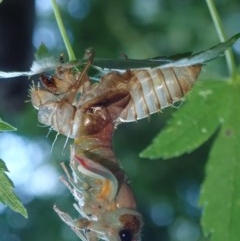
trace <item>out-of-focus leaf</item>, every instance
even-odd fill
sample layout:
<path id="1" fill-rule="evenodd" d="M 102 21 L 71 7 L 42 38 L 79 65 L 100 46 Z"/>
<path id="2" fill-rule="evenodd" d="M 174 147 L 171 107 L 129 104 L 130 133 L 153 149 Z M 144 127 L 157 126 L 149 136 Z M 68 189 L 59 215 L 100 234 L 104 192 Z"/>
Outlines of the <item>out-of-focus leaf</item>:
<path id="1" fill-rule="evenodd" d="M 36 60 L 40 60 L 42 59 L 50 56 L 49 50 L 48 49 L 44 43 L 41 43 L 39 47 L 35 53 L 35 55 L 34 55 Z"/>
<path id="2" fill-rule="evenodd" d="M 16 131 L 17 129 L 11 125 L 7 123 L 0 118 L 0 131 Z"/>
<path id="3" fill-rule="evenodd" d="M 6 174 L 7 173 L 4 173 L 8 171 L 6 166 L 2 160 L 0 160 L 0 202 L 8 206 L 13 210 L 20 213 L 21 214 L 25 217 L 27 218 L 27 212 L 23 205 L 19 199 L 15 194 L 13 191 L 13 184 Z"/>
<path id="4" fill-rule="evenodd" d="M 198 147 L 211 137 L 211 136 L 216 130 L 224 119 L 222 114 L 225 108 L 225 97 L 226 93 L 225 89 L 228 85 L 228 81 L 212 81 L 208 80 L 201 83 L 193 89 L 187 97 L 186 103 L 178 110 L 170 121 L 167 127 L 154 139 L 152 144 L 145 149 L 141 154 L 141 157 L 154 158 L 169 158 L 179 156 L 185 153 L 189 153 Z"/>
<path id="5" fill-rule="evenodd" d="M 240 109 L 238 103 L 240 103 L 240 86 L 232 85 L 228 85 L 225 90 L 226 93 L 224 103 L 225 114 L 224 122 L 213 146 L 211 150 L 209 159 L 206 170 L 206 178 L 202 186 L 200 202 L 204 209 L 203 208 L 202 224 L 206 235 L 211 235 L 211 241 L 238 241 L 240 236 L 239 220 L 240 216 L 240 145 L 240 129 L 239 125 L 240 121 Z"/>

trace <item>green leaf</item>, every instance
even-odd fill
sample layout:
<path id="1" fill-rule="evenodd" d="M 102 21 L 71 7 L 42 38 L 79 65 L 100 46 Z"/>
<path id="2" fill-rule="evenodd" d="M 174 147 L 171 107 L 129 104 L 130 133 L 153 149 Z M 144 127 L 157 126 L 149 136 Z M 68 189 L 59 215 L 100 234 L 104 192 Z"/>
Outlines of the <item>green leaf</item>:
<path id="1" fill-rule="evenodd" d="M 5 122 L 0 118 L 0 131 L 16 131 L 17 129 L 9 124 Z"/>
<path id="2" fill-rule="evenodd" d="M 208 80 L 201 83 L 193 89 L 187 97 L 186 103 L 176 112 L 166 128 L 154 139 L 152 144 L 145 149 L 141 154 L 141 157 L 154 158 L 169 158 L 179 156 L 185 153 L 188 153 L 192 151 L 208 140 L 217 129 L 223 120 L 222 113 L 225 106 L 225 96 L 226 94 L 225 89 L 228 84 L 228 81 L 212 81 Z"/>
<path id="3" fill-rule="evenodd" d="M 0 162 L 0 202 L 8 206 L 13 210 L 20 213 L 21 214 L 25 217 L 27 218 L 27 212 L 26 210 L 19 199 L 15 194 L 13 191 L 13 184 L 11 180 L 8 177 L 5 172 L 8 172 L 7 168 L 3 161 L 1 159 Z"/>
<path id="4" fill-rule="evenodd" d="M 50 54 L 45 44 L 43 43 L 41 43 L 39 47 L 35 53 L 35 60 L 40 60 L 50 56 Z"/>
<path id="5" fill-rule="evenodd" d="M 240 103 L 240 86 L 232 85 L 225 90 L 228 94 L 225 100 L 225 120 L 222 126 L 219 134 L 212 148 L 206 170 L 206 178 L 202 186 L 200 202 L 204 209 L 203 210 L 202 224 L 204 229 L 205 234 L 211 234 L 211 241 L 238 241 L 240 236 L 239 222 L 240 218 L 240 150 L 239 146 L 240 140 L 240 130 L 239 126 L 240 120 L 240 109 L 237 103 Z"/>

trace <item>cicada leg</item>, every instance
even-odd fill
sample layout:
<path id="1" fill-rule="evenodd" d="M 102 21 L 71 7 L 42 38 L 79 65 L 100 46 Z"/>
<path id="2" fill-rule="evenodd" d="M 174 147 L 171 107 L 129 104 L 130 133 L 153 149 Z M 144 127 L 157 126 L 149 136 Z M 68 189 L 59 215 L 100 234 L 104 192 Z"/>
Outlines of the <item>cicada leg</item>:
<path id="1" fill-rule="evenodd" d="M 84 76 L 91 65 L 93 61 L 94 57 L 94 53 L 93 49 L 90 48 L 86 50 L 84 55 L 84 59 L 85 58 L 88 60 L 86 65 L 81 73 L 78 78 L 77 82 L 78 84 L 76 85 L 80 86 L 82 85 L 83 87 L 83 85 L 86 80 L 86 79 L 82 77 Z"/>
<path id="2" fill-rule="evenodd" d="M 89 222 L 86 218 L 82 218 L 78 220 L 74 220 L 70 215 L 64 212 L 59 209 L 58 209 L 56 205 L 54 205 L 53 208 L 55 212 L 56 212 L 63 222 L 65 222 L 76 234 L 82 241 L 89 241 L 85 233 Z"/>
<path id="3" fill-rule="evenodd" d="M 78 190 L 80 189 L 78 184 L 78 187 L 77 187 L 74 180 L 71 176 L 64 163 L 61 163 L 61 166 L 65 173 L 67 177 L 68 181 L 66 181 L 66 179 L 62 177 L 61 176 L 61 180 L 72 193 L 73 188 L 74 189 L 78 189 Z M 83 182 L 81 184 L 81 190 L 84 190 L 88 188 L 88 184 L 82 180 L 83 179 L 78 178 L 78 182 L 79 181 Z M 72 188 L 69 184 L 69 182 L 72 186 Z"/>
<path id="4" fill-rule="evenodd" d="M 85 204 L 84 203 L 85 200 L 87 195 L 88 195 L 85 191 L 84 193 L 79 191 L 79 189 L 75 187 L 73 179 L 69 176 L 67 174 L 68 178 L 68 182 L 64 177 L 61 177 L 61 181 L 70 191 L 77 202 L 79 204 L 74 203 L 73 205 L 76 210 L 77 210 L 81 217 L 83 217 L 87 219 L 89 218 L 87 214 L 79 207 L 81 207 Z M 67 169 L 66 170 L 67 172 Z"/>
<path id="5" fill-rule="evenodd" d="M 83 183 L 82 187 L 83 187 L 81 191 L 78 186 L 77 188 L 76 186 L 65 165 L 63 164 L 65 163 L 61 163 L 61 165 L 68 179 L 67 181 L 64 177 L 62 177 L 60 178 L 61 182 L 69 189 L 75 199 L 78 203 L 78 205 L 76 205 L 80 207 L 84 205 L 84 201 L 87 197 L 88 195 L 84 190 L 84 183 Z M 80 208 L 76 208 L 75 206 L 74 204 L 74 206 L 82 217 L 88 218 L 88 217 Z"/>

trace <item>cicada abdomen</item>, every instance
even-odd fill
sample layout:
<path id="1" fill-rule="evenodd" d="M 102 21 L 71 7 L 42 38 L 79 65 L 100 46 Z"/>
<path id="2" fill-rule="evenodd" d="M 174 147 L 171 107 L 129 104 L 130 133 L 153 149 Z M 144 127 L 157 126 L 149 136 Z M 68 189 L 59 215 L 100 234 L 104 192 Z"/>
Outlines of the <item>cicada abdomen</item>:
<path id="1" fill-rule="evenodd" d="M 128 89 L 130 90 L 130 94 L 131 98 L 127 106 L 123 111 L 120 116 L 121 121 L 125 122 L 138 120 L 147 117 L 152 114 L 160 111 L 160 110 L 169 106 L 176 102 L 180 101 L 185 94 L 191 89 L 199 74 L 201 70 L 201 65 L 194 65 L 192 66 L 183 67 L 167 68 L 155 68 L 147 70 L 135 70 L 131 71 L 131 79 L 129 80 Z"/>

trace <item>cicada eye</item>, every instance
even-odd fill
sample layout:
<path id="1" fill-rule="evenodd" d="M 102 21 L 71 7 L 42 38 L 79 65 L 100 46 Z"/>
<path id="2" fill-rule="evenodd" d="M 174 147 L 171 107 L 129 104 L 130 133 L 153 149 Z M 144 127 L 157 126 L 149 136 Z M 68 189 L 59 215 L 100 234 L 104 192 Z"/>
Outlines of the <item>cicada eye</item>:
<path id="1" fill-rule="evenodd" d="M 56 90 L 56 84 L 54 79 L 52 75 L 43 75 L 43 73 L 40 77 L 42 83 L 44 87 L 53 92 L 57 91 Z"/>
<path id="2" fill-rule="evenodd" d="M 42 74 L 40 77 L 41 80 L 44 84 L 48 85 L 52 85 L 54 81 L 53 78 L 53 76 L 52 75 L 48 75 Z"/>
<path id="3" fill-rule="evenodd" d="M 121 241 L 132 241 L 132 236 L 133 236 L 131 231 L 127 229 L 124 229 L 119 232 L 119 236 Z"/>

